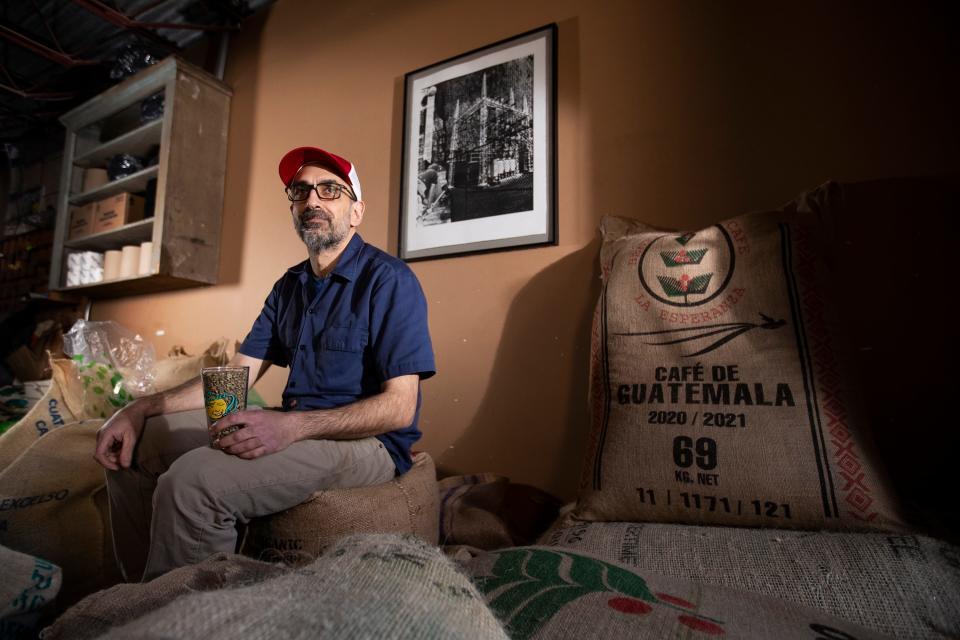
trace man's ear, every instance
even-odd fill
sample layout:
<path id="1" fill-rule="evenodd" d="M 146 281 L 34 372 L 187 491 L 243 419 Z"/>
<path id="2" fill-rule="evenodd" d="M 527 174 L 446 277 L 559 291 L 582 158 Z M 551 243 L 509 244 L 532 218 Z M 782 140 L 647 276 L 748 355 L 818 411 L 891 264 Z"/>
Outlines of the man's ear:
<path id="1" fill-rule="evenodd" d="M 363 200 L 353 202 L 351 206 L 350 221 L 351 227 L 358 227 L 362 221 L 365 208 L 365 204 Z"/>

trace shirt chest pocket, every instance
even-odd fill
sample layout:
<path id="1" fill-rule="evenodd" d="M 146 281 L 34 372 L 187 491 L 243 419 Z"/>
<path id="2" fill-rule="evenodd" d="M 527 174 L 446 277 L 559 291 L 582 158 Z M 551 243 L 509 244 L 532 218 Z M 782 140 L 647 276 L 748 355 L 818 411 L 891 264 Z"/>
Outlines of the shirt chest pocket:
<path id="1" fill-rule="evenodd" d="M 357 327 L 345 327 L 331 326 L 326 328 L 317 336 L 316 347 L 317 366 L 320 377 L 320 384 L 328 391 L 353 394 L 359 393 L 362 386 L 364 354 L 368 339 L 367 332 Z"/>
<path id="2" fill-rule="evenodd" d="M 367 341 L 367 331 L 362 331 L 355 327 L 345 327 L 331 326 L 324 329 L 321 333 L 318 340 L 318 351 L 331 351 L 342 352 L 361 353 L 366 345 Z"/>

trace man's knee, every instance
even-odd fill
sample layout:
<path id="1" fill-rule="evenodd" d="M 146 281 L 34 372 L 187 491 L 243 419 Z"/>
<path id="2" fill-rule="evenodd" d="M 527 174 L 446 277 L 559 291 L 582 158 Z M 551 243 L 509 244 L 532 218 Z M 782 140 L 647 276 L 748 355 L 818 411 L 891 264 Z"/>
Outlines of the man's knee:
<path id="1" fill-rule="evenodd" d="M 159 477 L 154 497 L 154 508 L 166 509 L 173 508 L 182 512 L 208 511 L 215 506 L 219 492 L 215 474 L 211 474 L 209 465 L 202 460 L 211 453 L 222 454 L 211 450 L 198 449 L 188 452 L 179 458 Z"/>
<path id="2" fill-rule="evenodd" d="M 205 418 L 202 410 L 155 416 L 147 419 L 135 450 L 135 461 L 152 469 L 159 463 L 162 469 L 178 457 L 193 449 L 207 445 L 208 439 Z"/>

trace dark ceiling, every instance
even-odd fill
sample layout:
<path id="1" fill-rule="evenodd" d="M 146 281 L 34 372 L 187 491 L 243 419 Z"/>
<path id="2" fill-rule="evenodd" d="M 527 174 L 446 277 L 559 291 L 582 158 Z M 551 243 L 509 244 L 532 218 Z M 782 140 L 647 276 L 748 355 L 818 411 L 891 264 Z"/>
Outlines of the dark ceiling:
<path id="1" fill-rule="evenodd" d="M 230 33 L 237 31 L 243 20 L 273 0 L 0 0 L 0 143 L 10 159 L 47 154 L 49 145 L 63 145 L 63 130 L 57 121 L 60 115 L 104 90 L 146 64 L 200 45 L 204 36 L 209 38 L 207 49 L 216 53 L 207 66 L 210 72 L 223 62 Z"/>

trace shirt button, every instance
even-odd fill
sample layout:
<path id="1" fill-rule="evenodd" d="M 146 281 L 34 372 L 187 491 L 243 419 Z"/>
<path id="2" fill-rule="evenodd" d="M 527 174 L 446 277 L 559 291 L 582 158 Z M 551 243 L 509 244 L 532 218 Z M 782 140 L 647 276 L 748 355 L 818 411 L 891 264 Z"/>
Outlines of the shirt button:
<path id="1" fill-rule="evenodd" d="M 314 310 L 312 309 L 308 309 L 307 313 L 309 314 L 313 314 L 314 312 Z"/>
<path id="2" fill-rule="evenodd" d="M 299 349 L 302 351 L 306 350 L 306 345 L 301 344 L 300 346 L 299 344 Z"/>
<path id="3" fill-rule="evenodd" d="M 289 384 L 290 389 L 291 388 L 295 388 L 296 387 L 296 383 L 295 381 L 291 381 Z"/>

